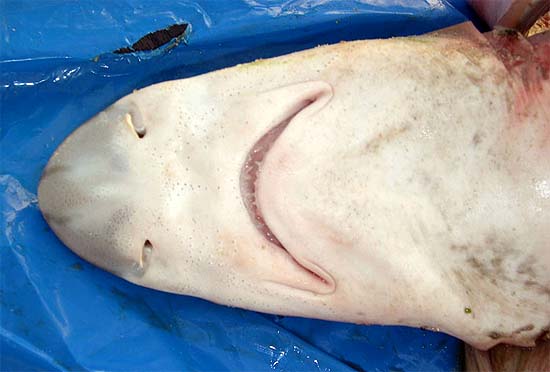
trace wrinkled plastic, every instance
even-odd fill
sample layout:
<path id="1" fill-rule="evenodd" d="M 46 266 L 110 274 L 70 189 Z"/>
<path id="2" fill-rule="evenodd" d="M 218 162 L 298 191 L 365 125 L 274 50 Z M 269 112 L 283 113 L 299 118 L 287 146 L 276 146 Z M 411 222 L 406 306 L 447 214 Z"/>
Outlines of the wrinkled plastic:
<path id="1" fill-rule="evenodd" d="M 220 370 L 409 371 L 416 370 L 443 371 L 460 369 L 461 343 L 445 334 L 403 327 L 364 326 L 268 315 L 220 306 L 198 299 L 158 292 L 132 285 L 83 261 L 62 245 L 43 220 L 37 206 L 36 192 L 40 174 L 54 150 L 78 125 L 133 89 L 164 80 L 186 77 L 234 64 L 343 40 L 417 34 L 454 24 L 472 16 L 463 1 L 426 0 L 422 1 L 378 0 L 335 1 L 317 0 L 227 0 L 158 2 L 141 0 L 84 0 L 67 2 L 23 0 L 0 2 L 1 32 L 0 42 L 1 196 L 1 370 L 187 370 Z M 176 23 L 190 23 L 183 42 L 169 44 L 154 51 L 115 55 L 111 51 L 128 46 L 146 34 Z"/>

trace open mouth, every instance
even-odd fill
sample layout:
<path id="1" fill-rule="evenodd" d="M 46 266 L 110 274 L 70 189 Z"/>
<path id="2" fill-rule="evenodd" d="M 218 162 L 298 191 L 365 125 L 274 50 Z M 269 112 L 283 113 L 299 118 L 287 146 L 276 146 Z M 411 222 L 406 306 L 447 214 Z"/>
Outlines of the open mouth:
<path id="1" fill-rule="evenodd" d="M 293 261 L 317 279 L 331 287 L 334 285 L 332 278 L 321 269 L 314 264 L 305 262 L 300 262 L 288 251 L 266 223 L 261 210 L 258 204 L 256 195 L 258 178 L 266 155 L 286 128 L 299 113 L 315 102 L 315 98 L 311 100 L 305 100 L 296 105 L 287 118 L 275 126 L 262 136 L 254 145 L 249 152 L 241 171 L 240 180 L 240 186 L 242 198 L 245 206 L 254 225 L 267 241 L 285 251 Z"/>
<path id="2" fill-rule="evenodd" d="M 270 229 L 266 222 L 256 201 L 256 186 L 261 166 L 269 150 L 290 122 L 291 121 L 287 119 L 270 130 L 259 139 L 247 155 L 247 158 L 241 171 L 241 176 L 240 180 L 241 192 L 245 206 L 256 228 L 264 237 L 268 241 L 284 249 L 281 243 Z"/>

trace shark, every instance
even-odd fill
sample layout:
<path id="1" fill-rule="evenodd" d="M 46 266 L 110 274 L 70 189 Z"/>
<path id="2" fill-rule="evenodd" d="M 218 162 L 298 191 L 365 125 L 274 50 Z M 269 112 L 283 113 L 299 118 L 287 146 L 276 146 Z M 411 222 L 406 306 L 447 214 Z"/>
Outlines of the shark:
<path id="1" fill-rule="evenodd" d="M 221 304 L 271 313 L 370 324 L 397 324 L 433 329 L 456 336 L 477 350 L 487 350 L 501 343 L 531 348 L 549 336 L 550 323 L 550 33 L 544 32 L 528 37 L 517 31 L 534 22 L 533 12 L 549 11 L 541 3 L 509 2 L 506 9 L 493 10 L 486 19 L 495 30 L 482 34 L 469 22 L 420 36 L 344 42 L 227 68 L 186 79 L 162 82 L 132 92 L 84 123 L 59 146 L 45 168 L 38 189 L 39 206 L 47 222 L 64 244 L 84 259 L 135 284 L 159 290 L 199 297 Z M 474 2 L 483 16 L 488 3 Z M 516 29 L 497 27 L 500 18 Z"/>

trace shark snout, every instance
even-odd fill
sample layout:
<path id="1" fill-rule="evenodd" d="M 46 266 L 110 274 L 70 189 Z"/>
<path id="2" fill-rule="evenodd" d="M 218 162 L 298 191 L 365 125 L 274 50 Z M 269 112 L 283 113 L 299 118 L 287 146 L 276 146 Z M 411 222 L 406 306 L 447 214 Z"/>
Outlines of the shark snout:
<path id="1" fill-rule="evenodd" d="M 139 200 L 140 191 L 146 188 L 144 182 L 148 177 L 136 170 L 135 163 L 141 163 L 142 170 L 146 161 L 138 156 L 142 151 L 141 139 L 146 133 L 145 126 L 133 119 L 131 113 L 115 105 L 91 119 L 75 131 L 64 141 L 53 155 L 43 172 L 38 189 L 39 206 L 46 221 L 62 241 L 78 255 L 112 272 L 122 275 L 139 275 L 143 269 L 148 247 L 146 234 L 149 214 L 143 212 L 143 204 Z"/>

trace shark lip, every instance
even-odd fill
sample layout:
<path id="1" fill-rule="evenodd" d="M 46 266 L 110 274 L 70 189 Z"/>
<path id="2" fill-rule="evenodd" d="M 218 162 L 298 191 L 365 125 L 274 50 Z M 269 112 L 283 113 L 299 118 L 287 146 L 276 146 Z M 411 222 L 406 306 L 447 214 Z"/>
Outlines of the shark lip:
<path id="1" fill-rule="evenodd" d="M 306 100 L 299 103 L 286 119 L 274 126 L 268 131 L 256 142 L 247 155 L 246 160 L 241 170 L 240 183 L 241 194 L 245 208 L 246 208 L 252 221 L 256 228 L 265 239 L 272 244 L 284 250 L 294 262 L 312 275 L 316 277 L 322 282 L 327 283 L 327 281 L 321 273 L 322 270 L 312 270 L 316 265 L 306 264 L 312 268 L 307 267 L 298 260 L 288 251 L 269 227 L 264 218 L 261 210 L 256 201 L 256 186 L 259 174 L 264 160 L 269 151 L 289 124 L 299 113 L 312 104 L 316 100 Z"/>
<path id="2" fill-rule="evenodd" d="M 301 102 L 279 123 L 274 126 L 261 137 L 253 146 L 247 155 L 246 160 L 241 170 L 240 185 L 241 193 L 244 204 L 255 227 L 264 237 L 268 241 L 281 248 L 286 250 L 282 244 L 268 226 L 256 201 L 256 186 L 261 167 L 268 152 L 292 120 L 299 113 L 314 102 L 314 100 L 306 100 Z"/>
<path id="3" fill-rule="evenodd" d="M 277 139 L 288 125 L 291 119 L 287 119 L 271 129 L 258 140 L 249 152 L 245 162 L 241 171 L 240 185 L 243 201 L 251 219 L 256 228 L 263 236 L 266 240 L 281 248 L 285 249 L 281 242 L 277 238 L 266 223 L 262 213 L 256 201 L 256 185 L 261 166 L 267 154 Z"/>

